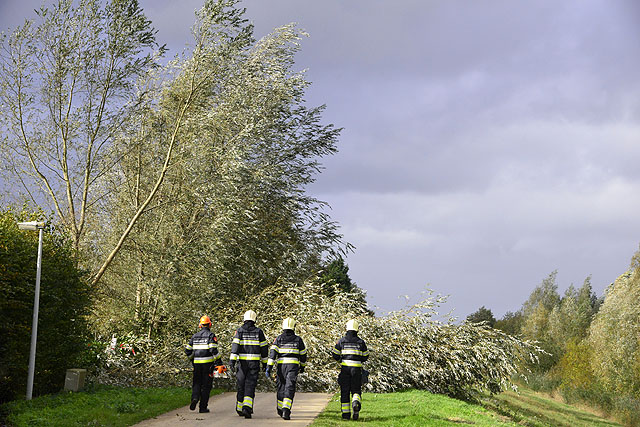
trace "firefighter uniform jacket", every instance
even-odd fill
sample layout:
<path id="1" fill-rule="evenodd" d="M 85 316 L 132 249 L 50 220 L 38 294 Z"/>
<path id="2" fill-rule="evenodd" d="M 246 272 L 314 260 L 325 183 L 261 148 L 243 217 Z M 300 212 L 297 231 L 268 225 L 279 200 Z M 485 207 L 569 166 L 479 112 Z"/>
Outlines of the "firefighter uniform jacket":
<path id="1" fill-rule="evenodd" d="M 352 331 L 348 331 L 346 335 L 339 339 L 332 351 L 332 355 L 335 360 L 341 363 L 342 366 L 351 367 L 362 368 L 362 364 L 368 359 L 369 353 L 365 342 L 354 333 Z"/>
<path id="2" fill-rule="evenodd" d="M 221 356 L 218 351 L 218 345 L 216 336 L 206 327 L 202 327 L 200 331 L 193 335 L 188 344 L 186 345 L 185 352 L 188 357 L 192 359 L 194 364 L 214 363 L 214 366 L 222 365 Z"/>
<path id="3" fill-rule="evenodd" d="M 285 330 L 283 334 L 279 335 L 274 341 L 270 348 L 269 358 L 267 362 L 267 366 L 272 366 L 277 363 L 278 365 L 285 364 L 294 364 L 303 367 L 306 365 L 307 357 L 307 351 L 304 343 L 301 337 L 297 336 L 292 330 Z"/>
<path id="4" fill-rule="evenodd" d="M 257 361 L 266 364 L 268 359 L 268 344 L 265 336 L 262 330 L 255 326 L 254 322 L 248 321 L 236 330 L 232 343 L 230 358 L 230 362 L 239 361 Z"/>

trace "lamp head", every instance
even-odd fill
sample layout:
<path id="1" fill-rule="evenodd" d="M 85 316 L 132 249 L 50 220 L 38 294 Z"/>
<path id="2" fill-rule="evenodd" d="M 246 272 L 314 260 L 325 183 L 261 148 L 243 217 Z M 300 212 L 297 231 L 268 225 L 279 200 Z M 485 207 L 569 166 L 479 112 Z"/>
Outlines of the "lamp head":
<path id="1" fill-rule="evenodd" d="M 44 222 L 32 221 L 28 222 L 18 222 L 17 224 L 19 229 L 24 230 L 37 230 L 43 228 L 44 228 L 45 224 Z"/>

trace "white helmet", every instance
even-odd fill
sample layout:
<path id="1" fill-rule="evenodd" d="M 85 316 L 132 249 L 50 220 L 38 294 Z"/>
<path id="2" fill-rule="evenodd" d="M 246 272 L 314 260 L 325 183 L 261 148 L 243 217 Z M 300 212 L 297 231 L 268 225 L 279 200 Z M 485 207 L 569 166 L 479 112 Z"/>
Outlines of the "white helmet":
<path id="1" fill-rule="evenodd" d="M 296 322 L 292 317 L 291 319 L 290 317 L 283 320 L 282 327 L 283 330 L 287 329 L 294 330 L 296 323 Z"/>
<path id="2" fill-rule="evenodd" d="M 256 313 L 252 310 L 249 310 L 245 312 L 244 317 L 244 321 L 250 320 L 255 322 L 257 318 L 257 317 Z"/>
<path id="3" fill-rule="evenodd" d="M 357 332 L 359 328 L 359 323 L 356 319 L 352 319 L 348 321 L 346 325 L 346 330 L 349 331 L 355 331 Z"/>

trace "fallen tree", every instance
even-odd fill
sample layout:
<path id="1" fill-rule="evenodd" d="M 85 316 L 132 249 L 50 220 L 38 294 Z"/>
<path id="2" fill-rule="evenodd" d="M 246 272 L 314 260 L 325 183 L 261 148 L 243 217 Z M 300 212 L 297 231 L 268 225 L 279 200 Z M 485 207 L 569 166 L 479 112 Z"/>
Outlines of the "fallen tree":
<path id="1" fill-rule="evenodd" d="M 497 392 L 513 386 L 511 380 L 525 360 L 535 361 L 542 350 L 534 344 L 511 336 L 482 324 L 458 323 L 453 320 L 439 321 L 437 310 L 444 298 L 429 294 L 420 302 L 383 316 L 373 316 L 357 293 L 346 293 L 337 289 L 329 296 L 322 284 L 312 281 L 301 285 L 280 283 L 231 308 L 209 311 L 214 323 L 213 329 L 219 339 L 223 360 L 227 360 L 234 331 L 241 323 L 242 314 L 247 308 L 258 312 L 258 323 L 270 340 L 279 334 L 282 319 L 291 316 L 299 322 L 296 331 L 305 340 L 309 356 L 307 368 L 298 381 L 298 390 L 315 391 L 334 391 L 337 387 L 336 378 L 339 366 L 330 356 L 331 348 L 344 333 L 344 325 L 349 318 L 357 317 L 361 322 L 360 336 L 367 341 L 371 355 L 365 367 L 370 371 L 370 382 L 364 389 L 371 392 L 390 392 L 403 389 L 414 388 L 455 396 L 467 396 L 470 392 L 487 390 Z M 118 345 L 116 351 L 108 350 L 98 377 L 98 381 L 155 385 L 188 383 L 191 368 L 183 352 L 184 344 L 195 330 L 195 324 L 201 313 L 186 309 L 184 315 L 176 324 L 176 329 L 160 342 L 129 336 L 124 339 L 124 352 Z M 233 379 L 217 385 L 233 387 Z"/>

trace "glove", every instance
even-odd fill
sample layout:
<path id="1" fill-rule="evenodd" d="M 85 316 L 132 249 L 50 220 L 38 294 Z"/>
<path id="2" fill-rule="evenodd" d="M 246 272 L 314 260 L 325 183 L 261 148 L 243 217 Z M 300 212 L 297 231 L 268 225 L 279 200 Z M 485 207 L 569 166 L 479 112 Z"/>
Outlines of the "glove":
<path id="1" fill-rule="evenodd" d="M 299 370 L 299 373 L 303 373 L 305 369 L 304 365 L 303 367 L 302 365 Z"/>
<path id="2" fill-rule="evenodd" d="M 230 367 L 231 369 L 235 374 L 236 370 L 236 361 L 234 360 L 232 361 L 230 361 Z"/>

